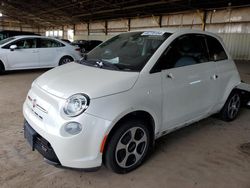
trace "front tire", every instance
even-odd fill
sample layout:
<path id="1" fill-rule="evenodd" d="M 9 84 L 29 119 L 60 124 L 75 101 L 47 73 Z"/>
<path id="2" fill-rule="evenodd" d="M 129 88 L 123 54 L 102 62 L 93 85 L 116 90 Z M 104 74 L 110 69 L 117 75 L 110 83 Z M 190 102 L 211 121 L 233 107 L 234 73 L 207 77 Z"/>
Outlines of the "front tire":
<path id="1" fill-rule="evenodd" d="M 5 68 L 2 62 L 0 62 L 0 75 L 3 74 L 4 74 L 5 70 Z"/>
<path id="2" fill-rule="evenodd" d="M 119 127 L 112 136 L 108 143 L 107 148 L 105 152 L 105 164 L 108 168 L 117 173 L 127 173 L 135 169 L 140 166 L 145 159 L 149 151 L 151 140 L 149 130 L 145 123 L 139 120 L 129 120 L 118 125 Z"/>
<path id="3" fill-rule="evenodd" d="M 220 113 L 220 116 L 222 120 L 227 121 L 233 121 L 238 115 L 240 110 L 241 104 L 241 97 L 239 92 L 235 91 L 233 91 L 229 96 Z"/>
<path id="4" fill-rule="evenodd" d="M 59 62 L 59 66 L 66 64 L 75 60 L 71 57 L 69 56 L 65 56 L 61 58 Z"/>

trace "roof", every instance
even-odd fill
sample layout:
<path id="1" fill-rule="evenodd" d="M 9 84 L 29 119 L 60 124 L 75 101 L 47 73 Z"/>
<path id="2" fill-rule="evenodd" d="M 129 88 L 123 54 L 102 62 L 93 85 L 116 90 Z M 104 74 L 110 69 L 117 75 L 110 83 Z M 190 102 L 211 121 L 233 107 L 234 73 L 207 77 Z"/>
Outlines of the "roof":
<path id="1" fill-rule="evenodd" d="M 178 34 L 193 33 L 201 34 L 205 34 L 217 37 L 218 39 L 218 35 L 215 34 L 207 31 L 198 30 L 194 29 L 178 28 L 155 28 L 151 29 L 142 29 L 130 31 L 131 32 L 142 31 L 140 32 L 154 31 L 152 32 L 156 31 L 157 33 L 157 31 L 170 33 L 174 34 L 174 33 Z"/>
<path id="2" fill-rule="evenodd" d="M 35 38 L 44 38 L 56 40 L 67 44 L 66 42 L 60 39 L 53 37 L 42 36 L 36 35 L 19 35 L 15 36 L 12 36 L 16 39 L 29 38 L 37 37 Z"/>
<path id="3" fill-rule="evenodd" d="M 219 0 L 215 1 L 193 0 L 130 0 L 123 1 L 115 0 L 50 0 L 46 1 L 42 0 L 25 0 L 19 1 L 1 0 L 1 11 L 3 14 L 20 21 L 32 25 L 48 27 L 76 24 L 82 22 L 89 22 L 97 20 L 104 20 L 122 18 L 130 18 L 134 17 L 158 15 L 175 12 L 200 9 L 201 10 L 239 6 L 250 6 L 250 2 L 245 0 Z"/>

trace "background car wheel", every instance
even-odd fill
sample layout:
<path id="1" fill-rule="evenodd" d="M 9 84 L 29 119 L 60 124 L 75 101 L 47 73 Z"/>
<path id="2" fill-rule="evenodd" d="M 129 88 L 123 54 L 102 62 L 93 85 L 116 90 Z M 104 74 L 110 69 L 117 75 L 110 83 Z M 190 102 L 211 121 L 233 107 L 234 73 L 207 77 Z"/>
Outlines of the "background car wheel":
<path id="1" fill-rule="evenodd" d="M 239 112 L 241 105 L 241 97 L 239 92 L 235 91 L 233 91 L 229 96 L 220 113 L 220 116 L 222 120 L 226 121 L 230 121 L 234 120 L 237 116 Z"/>
<path id="2" fill-rule="evenodd" d="M 5 68 L 2 62 L 0 62 L 0 74 L 3 74 L 5 72 Z"/>
<path id="3" fill-rule="evenodd" d="M 65 56 L 61 58 L 59 62 L 59 66 L 62 65 L 66 64 L 75 60 L 71 57 L 69 56 Z"/>
<path id="4" fill-rule="evenodd" d="M 119 125 L 119 127 L 112 136 L 107 146 L 105 154 L 105 165 L 110 169 L 117 173 L 126 173 L 131 171 L 140 166 L 145 159 L 149 151 L 151 140 L 149 131 L 147 127 L 143 121 L 137 120 L 129 120 Z"/>

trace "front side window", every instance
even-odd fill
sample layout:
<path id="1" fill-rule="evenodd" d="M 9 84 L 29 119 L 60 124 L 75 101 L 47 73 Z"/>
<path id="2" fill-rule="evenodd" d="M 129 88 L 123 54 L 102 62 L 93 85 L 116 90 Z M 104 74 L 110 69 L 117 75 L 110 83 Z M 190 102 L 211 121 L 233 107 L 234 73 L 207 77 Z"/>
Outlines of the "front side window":
<path id="1" fill-rule="evenodd" d="M 35 48 L 37 47 L 37 43 L 35 39 L 23 39 L 18 41 L 14 44 L 16 44 L 18 49 L 24 49 L 31 48 Z"/>
<path id="2" fill-rule="evenodd" d="M 137 72 L 141 71 L 149 59 L 163 42 L 171 35 L 170 33 L 160 32 L 155 32 L 135 32 L 125 33 L 118 35 L 103 43 L 90 52 L 87 56 L 87 60 L 96 60 L 105 62 L 114 66 L 118 67 L 119 70 L 132 71 L 137 71 Z"/>
<path id="3" fill-rule="evenodd" d="M 201 63 L 208 62 L 209 60 L 205 39 L 202 35 L 198 35 L 188 34 L 189 35 L 184 35 L 174 40 L 167 48 L 158 61 L 156 65 L 153 69 L 155 70 L 153 71 L 160 71 L 166 69 L 176 68 L 180 67 L 193 65 Z"/>
<path id="4" fill-rule="evenodd" d="M 206 36 L 207 40 L 207 43 L 209 52 L 210 60 L 213 61 L 218 61 L 228 59 L 228 58 L 225 51 L 222 46 L 220 42 L 215 38 L 210 36 Z"/>
<path id="5" fill-rule="evenodd" d="M 40 39 L 40 46 L 38 47 L 43 48 L 49 48 L 60 47 L 65 46 L 65 45 L 55 40 L 49 39 Z"/>
<path id="6" fill-rule="evenodd" d="M 3 47 L 3 48 L 8 49 L 9 49 L 11 45 L 16 45 L 17 47 L 17 49 L 25 49 L 36 48 L 37 46 L 37 40 L 33 38 L 27 38 L 23 39 L 17 40 L 13 42 L 12 42 L 9 44 Z"/>

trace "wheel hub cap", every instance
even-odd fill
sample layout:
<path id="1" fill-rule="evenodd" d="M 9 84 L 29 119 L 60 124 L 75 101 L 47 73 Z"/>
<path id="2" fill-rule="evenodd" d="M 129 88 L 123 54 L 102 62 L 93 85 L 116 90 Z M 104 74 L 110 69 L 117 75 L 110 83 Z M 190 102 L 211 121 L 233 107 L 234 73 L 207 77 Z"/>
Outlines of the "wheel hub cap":
<path id="1" fill-rule="evenodd" d="M 133 127 L 129 129 L 121 136 L 121 137 L 117 144 L 115 152 L 115 158 L 118 165 L 123 168 L 128 168 L 134 165 L 142 158 L 144 154 L 148 144 L 148 140 L 146 132 L 140 127 Z"/>
<path id="2" fill-rule="evenodd" d="M 128 146 L 128 150 L 129 152 L 133 152 L 134 151 L 136 147 L 136 143 L 135 142 L 131 142 Z"/>
<path id="3" fill-rule="evenodd" d="M 240 106 L 240 98 L 238 94 L 236 94 L 233 96 L 232 97 L 229 102 L 228 109 L 228 114 L 231 119 L 235 118 L 238 113 Z"/>

